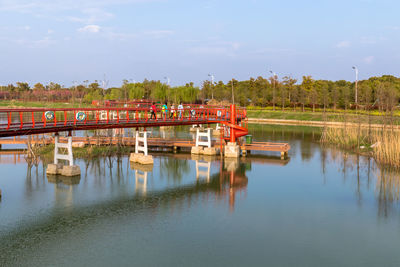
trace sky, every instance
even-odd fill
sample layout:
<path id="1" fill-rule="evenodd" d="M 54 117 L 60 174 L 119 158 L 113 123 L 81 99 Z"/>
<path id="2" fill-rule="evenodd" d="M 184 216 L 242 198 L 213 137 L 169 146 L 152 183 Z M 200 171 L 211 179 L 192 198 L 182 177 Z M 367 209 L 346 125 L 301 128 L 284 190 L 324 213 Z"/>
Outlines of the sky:
<path id="1" fill-rule="evenodd" d="M 226 82 L 232 78 L 243 80 L 258 76 L 269 77 L 273 71 L 281 78 L 288 75 L 301 81 L 303 75 L 311 75 L 314 79 L 345 80 L 353 81 L 356 77 L 352 66 L 358 66 L 360 79 L 388 74 L 398 76 L 400 71 L 400 0 L 282 0 L 278 1 L 260 0 L 63 0 L 0 0 L 0 85 L 18 82 L 41 83 L 57 82 L 67 87 L 84 81 L 107 80 L 107 87 L 121 85 L 122 80 L 140 81 L 144 79 L 166 81 L 168 76 L 173 86 L 193 82 L 198 86 L 212 74 L 216 80 Z"/>

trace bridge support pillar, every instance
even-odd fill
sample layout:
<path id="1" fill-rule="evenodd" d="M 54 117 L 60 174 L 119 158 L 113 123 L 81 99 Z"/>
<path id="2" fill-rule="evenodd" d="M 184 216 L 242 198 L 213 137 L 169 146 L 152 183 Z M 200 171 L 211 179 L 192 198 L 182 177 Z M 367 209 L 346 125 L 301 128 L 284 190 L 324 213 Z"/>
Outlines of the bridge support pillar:
<path id="1" fill-rule="evenodd" d="M 130 161 L 139 163 L 145 165 L 153 164 L 154 163 L 152 155 L 148 155 L 147 133 L 146 131 L 136 131 L 135 146 L 135 153 L 131 153 L 130 157 Z"/>
<path id="2" fill-rule="evenodd" d="M 69 134 L 67 143 L 59 143 L 59 134 L 56 134 L 55 139 L 54 164 L 48 164 L 46 172 L 48 174 L 56 175 L 59 174 L 65 176 L 77 176 L 81 174 L 80 168 L 78 165 L 74 165 L 72 149 L 72 138 L 71 134 Z M 68 162 L 68 165 L 66 165 L 59 163 L 59 160 L 63 160 Z M 60 148 L 67 152 L 65 153 L 60 153 Z"/>
<path id="3" fill-rule="evenodd" d="M 211 146 L 211 128 L 209 128 L 205 131 L 201 131 L 199 130 L 201 129 L 197 128 L 196 137 L 196 146 L 192 148 L 191 153 L 194 154 L 214 155 L 218 154 L 215 148 Z M 202 142 L 201 138 L 204 137 L 208 140 Z"/>
<path id="4" fill-rule="evenodd" d="M 285 151 L 281 151 L 281 160 L 284 160 L 287 156 L 288 153 Z"/>
<path id="5" fill-rule="evenodd" d="M 224 153 L 225 157 L 230 158 L 238 158 L 240 155 L 240 149 L 239 144 L 238 146 L 236 142 L 228 142 L 228 143 L 225 147 Z"/>

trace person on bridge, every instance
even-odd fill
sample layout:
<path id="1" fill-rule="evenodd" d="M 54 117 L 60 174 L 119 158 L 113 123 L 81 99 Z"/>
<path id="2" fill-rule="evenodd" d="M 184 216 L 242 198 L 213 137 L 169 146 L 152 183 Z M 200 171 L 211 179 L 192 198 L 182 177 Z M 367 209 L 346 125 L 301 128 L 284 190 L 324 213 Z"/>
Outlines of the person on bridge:
<path id="1" fill-rule="evenodd" d="M 162 107 L 162 118 L 163 116 L 165 120 L 167 118 L 168 110 L 168 105 L 166 101 L 165 103 Z"/>
<path id="2" fill-rule="evenodd" d="M 181 119 L 182 118 L 182 114 L 184 109 L 181 101 L 179 106 L 178 104 L 179 119 L 180 118 Z"/>
<path id="3" fill-rule="evenodd" d="M 153 119 L 153 115 L 155 120 L 157 119 L 156 114 L 156 107 L 154 102 L 152 102 L 152 104 L 150 108 L 151 114 L 151 118 L 149 119 Z"/>
<path id="4" fill-rule="evenodd" d="M 170 118 L 175 118 L 176 117 L 175 106 L 176 105 L 172 104 L 170 109 L 170 113 L 169 118 L 172 119 Z"/>

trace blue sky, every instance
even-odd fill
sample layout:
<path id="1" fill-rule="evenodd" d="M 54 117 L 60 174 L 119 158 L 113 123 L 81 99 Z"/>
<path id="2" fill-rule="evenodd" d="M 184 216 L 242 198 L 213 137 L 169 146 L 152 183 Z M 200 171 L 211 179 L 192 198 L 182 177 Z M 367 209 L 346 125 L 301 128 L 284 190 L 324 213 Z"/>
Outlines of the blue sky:
<path id="1" fill-rule="evenodd" d="M 315 78 L 337 80 L 341 79 L 354 80 L 354 72 L 351 67 L 356 64 L 360 71 L 360 79 L 386 74 L 399 76 L 400 66 L 400 2 L 392 0 L 306 0 L 302 1 L 290 0 L 273 1 L 247 0 L 208 0 L 202 1 L 160 0 L 0 0 L 0 85 L 22 81 L 48 83 L 53 80 L 69 87 L 75 81 L 81 83 L 85 80 L 102 80 L 105 74 L 110 86 L 120 85 L 123 79 L 141 80 L 145 78 L 159 80 L 170 77 L 172 86 L 192 81 L 198 86 L 211 73 L 218 80 L 226 81 L 233 77 L 240 80 L 261 76 L 269 76 L 272 69 L 280 77 L 289 75 L 300 80 L 303 75 L 311 75 Z"/>

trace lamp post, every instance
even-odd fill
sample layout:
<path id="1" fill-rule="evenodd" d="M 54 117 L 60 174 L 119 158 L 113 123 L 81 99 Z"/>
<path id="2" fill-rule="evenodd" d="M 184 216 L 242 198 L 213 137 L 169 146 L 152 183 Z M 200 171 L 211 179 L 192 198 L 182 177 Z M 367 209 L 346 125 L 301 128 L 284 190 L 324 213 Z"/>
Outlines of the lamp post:
<path id="1" fill-rule="evenodd" d="M 277 77 L 276 73 L 270 70 L 270 72 L 273 76 L 273 100 L 272 98 L 273 102 L 273 111 L 275 111 L 275 99 L 276 81 Z"/>
<path id="2" fill-rule="evenodd" d="M 213 96 L 213 89 L 214 79 L 214 75 L 210 74 L 207 75 L 210 77 L 211 77 L 211 87 L 212 99 L 214 99 Z"/>
<path id="3" fill-rule="evenodd" d="M 164 77 L 165 81 L 166 79 L 166 83 L 169 87 L 170 83 L 170 78 L 168 77 Z"/>
<path id="4" fill-rule="evenodd" d="M 358 106 L 358 72 L 359 74 L 358 69 L 356 66 L 354 66 L 351 68 L 355 70 L 356 79 L 355 82 L 355 98 L 356 110 Z"/>

